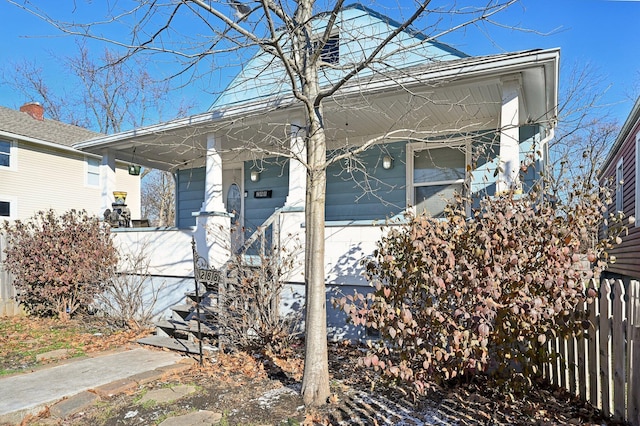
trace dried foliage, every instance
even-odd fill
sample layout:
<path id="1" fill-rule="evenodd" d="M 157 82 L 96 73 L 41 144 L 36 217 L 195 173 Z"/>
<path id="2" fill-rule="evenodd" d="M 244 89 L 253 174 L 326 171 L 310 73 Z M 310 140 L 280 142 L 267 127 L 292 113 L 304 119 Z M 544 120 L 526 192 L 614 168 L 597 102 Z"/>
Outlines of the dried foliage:
<path id="1" fill-rule="evenodd" d="M 120 328 L 128 328 L 134 330 L 147 329 L 151 326 L 160 291 L 165 287 L 166 282 L 155 284 L 149 273 L 149 257 L 147 253 L 148 244 L 144 244 L 135 252 L 119 252 L 119 272 L 111 277 L 106 284 L 103 292 L 97 295 L 94 306 L 96 313 L 102 316 L 110 325 Z"/>
<path id="2" fill-rule="evenodd" d="M 381 339 L 370 345 L 370 352 L 360 362 L 380 371 L 388 378 L 413 384 L 415 393 L 423 393 L 429 381 L 441 382 L 465 374 L 484 373 L 514 391 L 529 387 L 532 379 L 540 374 L 540 364 L 553 356 L 545 344 L 548 339 L 573 333 L 579 333 L 586 324 L 576 311 L 577 305 L 595 297 L 594 290 L 585 290 L 584 282 L 603 267 L 607 258 L 606 249 L 610 248 L 625 227 L 615 225 L 621 218 L 610 218 L 608 236 L 595 245 L 589 237 L 601 221 L 605 198 L 595 191 L 589 194 L 573 192 L 563 203 L 547 201 L 533 193 L 520 197 L 509 195 L 485 199 L 470 218 L 466 215 L 464 202 L 460 199 L 450 205 L 442 219 L 408 215 L 405 224 L 395 227 L 380 241 L 373 258 L 366 262 L 366 274 L 375 290 L 367 295 L 356 293 L 334 301 L 346 312 L 353 323 L 379 330 Z"/>
<path id="3" fill-rule="evenodd" d="M 113 275 L 117 259 L 108 228 L 95 217 L 91 217 L 84 211 L 71 210 L 59 216 L 52 210 L 38 212 L 28 221 L 16 221 L 12 224 L 5 222 L 2 228 L 7 235 L 6 269 L 13 274 L 18 300 L 30 313 L 41 316 L 57 315 L 60 319 L 66 319 L 72 315 L 80 308 L 93 302 L 95 296 L 104 290 L 106 284 Z"/>
<path id="4" fill-rule="evenodd" d="M 286 247 L 274 247 L 267 250 L 258 250 L 258 254 L 249 256 L 244 252 L 233 257 L 227 265 L 227 285 L 221 298 L 222 307 L 221 314 L 225 330 L 226 345 L 242 349 L 252 349 L 259 348 L 265 352 L 278 353 L 286 349 L 299 332 L 296 327 L 300 322 L 300 312 L 292 312 L 286 315 L 281 315 L 280 308 L 281 296 L 285 287 L 287 275 L 296 267 L 296 254 L 302 249 L 299 241 Z"/>

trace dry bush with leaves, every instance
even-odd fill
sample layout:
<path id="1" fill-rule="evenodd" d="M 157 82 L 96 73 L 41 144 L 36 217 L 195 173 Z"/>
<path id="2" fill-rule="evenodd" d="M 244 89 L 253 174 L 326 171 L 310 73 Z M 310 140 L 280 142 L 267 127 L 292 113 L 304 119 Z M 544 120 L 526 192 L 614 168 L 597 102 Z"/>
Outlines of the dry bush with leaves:
<path id="1" fill-rule="evenodd" d="M 373 258 L 366 262 L 367 276 L 375 290 L 367 295 L 356 293 L 334 301 L 347 313 L 352 323 L 379 330 L 381 339 L 370 345 L 370 352 L 360 362 L 382 372 L 386 377 L 413 384 L 416 393 L 423 393 L 429 381 L 441 382 L 463 374 L 485 373 L 510 390 L 521 390 L 531 385 L 531 379 L 541 374 L 540 365 L 554 356 L 545 344 L 548 339 L 571 333 L 580 333 L 584 324 L 576 310 L 577 306 L 595 295 L 583 285 L 595 272 L 581 266 L 585 259 L 592 263 L 596 274 L 606 262 L 606 252 L 624 229 L 620 217 L 609 220 L 609 235 L 596 245 L 584 244 L 602 219 L 603 198 L 595 193 L 552 203 L 532 193 L 521 197 L 510 195 L 485 199 L 471 217 L 467 216 L 464 202 L 460 198 L 448 206 L 444 219 L 408 215 L 406 224 L 391 229 L 379 242 Z"/>
<path id="2" fill-rule="evenodd" d="M 97 295 L 94 305 L 97 314 L 102 316 L 110 325 L 117 327 L 127 327 L 133 330 L 146 329 L 152 325 L 156 305 L 159 295 L 166 283 L 155 284 L 149 273 L 149 257 L 147 253 L 148 244 L 144 244 L 135 252 L 123 252 L 119 253 L 120 263 L 120 272 L 114 274 L 106 284 L 103 292 Z"/>
<path id="3" fill-rule="evenodd" d="M 117 258 L 109 230 L 97 217 L 90 217 L 86 211 L 71 210 L 60 215 L 51 209 L 47 211 L 40 211 L 27 221 L 5 222 L 2 228 L 7 237 L 6 268 L 15 277 L 13 282 L 18 294 L 17 299 L 30 313 L 41 316 L 57 315 L 61 319 L 69 318 L 78 310 L 88 306 L 103 289 L 114 273 Z"/>
<path id="4" fill-rule="evenodd" d="M 280 308 L 281 295 L 285 287 L 287 275 L 296 267 L 297 255 L 302 245 L 298 242 L 287 247 L 272 247 L 269 251 L 258 250 L 259 254 L 249 257 L 243 252 L 233 257 L 227 264 L 227 282 L 221 298 L 221 322 L 224 326 L 225 345 L 242 349 L 252 349 L 259 348 L 265 352 L 278 353 L 284 350 L 299 333 L 297 327 L 301 322 L 299 313 L 291 313 L 287 315 L 281 315 Z"/>

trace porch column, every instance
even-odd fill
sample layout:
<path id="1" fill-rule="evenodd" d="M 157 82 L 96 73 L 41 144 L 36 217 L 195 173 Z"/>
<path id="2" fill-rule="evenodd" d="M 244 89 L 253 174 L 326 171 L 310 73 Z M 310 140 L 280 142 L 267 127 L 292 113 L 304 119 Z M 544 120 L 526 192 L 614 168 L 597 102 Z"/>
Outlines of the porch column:
<path id="1" fill-rule="evenodd" d="M 194 232 L 198 253 L 209 262 L 210 267 L 219 268 L 227 262 L 231 255 L 230 232 L 230 216 L 225 209 L 223 199 L 222 170 L 222 159 L 219 151 L 221 139 L 214 134 L 209 134 L 207 140 L 204 200 L 200 212 L 193 213 L 196 218 L 196 228 Z"/>
<path id="2" fill-rule="evenodd" d="M 285 203 L 285 207 L 304 207 L 306 195 L 306 174 L 307 170 L 304 164 L 307 160 L 306 143 L 305 145 L 306 128 L 303 122 L 295 120 L 290 124 L 290 146 L 292 157 L 289 162 L 289 176 L 288 195 Z"/>
<path id="3" fill-rule="evenodd" d="M 501 170 L 496 183 L 496 193 L 499 194 L 512 190 L 519 192 L 521 191 L 519 180 L 520 163 L 519 146 L 519 102 L 520 82 L 519 78 L 515 77 L 510 79 L 502 81 L 502 103 L 500 121 L 500 146 L 499 157 Z"/>
<path id="4" fill-rule="evenodd" d="M 223 200 L 222 171 L 222 160 L 218 150 L 220 146 L 220 140 L 214 133 L 207 136 L 207 143 L 205 181 L 205 189 L 204 200 L 201 211 L 206 212 L 226 212 Z"/>
<path id="5" fill-rule="evenodd" d="M 115 157 L 112 151 L 105 148 L 101 153 L 102 157 L 99 169 L 100 173 L 100 194 L 101 198 L 100 215 L 102 215 L 106 209 L 111 209 L 114 201 L 113 193 L 116 189 L 116 178 Z"/>

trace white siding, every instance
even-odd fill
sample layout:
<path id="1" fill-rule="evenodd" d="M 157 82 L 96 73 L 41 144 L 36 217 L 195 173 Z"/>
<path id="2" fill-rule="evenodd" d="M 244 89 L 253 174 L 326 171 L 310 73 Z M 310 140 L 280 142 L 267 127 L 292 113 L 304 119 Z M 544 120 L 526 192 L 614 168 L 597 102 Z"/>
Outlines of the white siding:
<path id="1" fill-rule="evenodd" d="M 91 214 L 102 216 L 100 209 L 100 188 L 86 186 L 86 163 L 84 154 L 67 151 L 19 141 L 17 152 L 17 167 L 13 170 L 0 170 L 0 193 L 1 197 L 17 199 L 16 219 L 28 219 L 37 211 L 52 208 L 59 213 L 73 209 L 86 210 Z M 134 217 L 139 217 L 140 207 L 139 177 L 128 176 L 126 166 L 122 165 L 123 170 L 118 169 L 118 189 L 126 191 L 131 195 L 130 208 Z"/>

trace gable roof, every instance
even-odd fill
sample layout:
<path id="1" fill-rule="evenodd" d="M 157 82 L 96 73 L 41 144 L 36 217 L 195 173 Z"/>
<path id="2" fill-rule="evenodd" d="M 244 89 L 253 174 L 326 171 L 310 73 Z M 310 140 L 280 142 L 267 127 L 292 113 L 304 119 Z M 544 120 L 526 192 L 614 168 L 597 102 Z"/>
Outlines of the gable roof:
<path id="1" fill-rule="evenodd" d="M 339 65 L 320 69 L 320 85 L 325 86 L 340 79 L 373 52 L 386 37 L 401 26 L 401 24 L 360 4 L 356 3 L 345 7 L 339 13 L 335 25 L 339 46 Z M 281 63 L 270 54 L 263 51 L 257 51 L 210 107 L 210 111 L 291 92 L 290 80 Z M 399 34 L 378 53 L 378 59 L 357 74 L 359 78 L 373 75 L 377 73 L 388 73 L 392 70 L 400 70 L 424 64 L 434 64 L 468 57 L 468 55 L 452 47 L 429 38 L 424 34 L 409 28 Z M 330 12 L 314 17 L 314 31 L 318 34 L 322 33 Z"/>
<path id="2" fill-rule="evenodd" d="M 102 134 L 76 126 L 49 119 L 45 119 L 42 121 L 35 119 L 25 112 L 18 111 L 13 109 L 0 106 L 0 136 L 26 140 L 38 143 L 53 143 L 67 147 L 71 147 L 74 144 L 100 136 Z"/>

